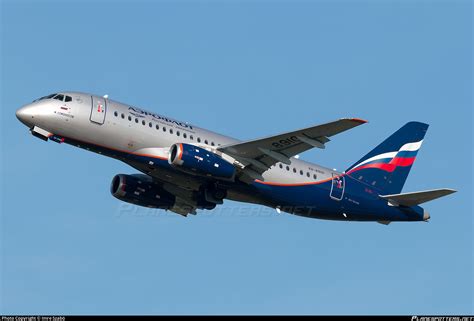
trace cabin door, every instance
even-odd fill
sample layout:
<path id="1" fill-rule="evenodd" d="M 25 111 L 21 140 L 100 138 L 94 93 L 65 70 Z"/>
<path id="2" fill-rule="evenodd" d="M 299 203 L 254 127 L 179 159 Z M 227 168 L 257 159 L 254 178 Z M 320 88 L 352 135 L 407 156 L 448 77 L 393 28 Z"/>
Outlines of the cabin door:
<path id="1" fill-rule="evenodd" d="M 90 117 L 90 121 L 99 124 L 103 124 L 105 120 L 106 110 L 107 107 L 105 98 L 92 96 L 92 104 Z"/>
<path id="2" fill-rule="evenodd" d="M 333 199 L 338 201 L 342 200 L 344 194 L 345 186 L 345 177 L 334 173 L 332 175 L 332 183 L 331 187 L 330 196 Z"/>

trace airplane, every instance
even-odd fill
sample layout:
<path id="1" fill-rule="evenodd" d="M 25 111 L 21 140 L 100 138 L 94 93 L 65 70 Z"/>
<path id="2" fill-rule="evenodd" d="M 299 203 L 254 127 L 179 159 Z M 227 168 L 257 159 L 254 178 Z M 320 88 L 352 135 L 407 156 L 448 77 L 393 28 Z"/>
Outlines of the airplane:
<path id="1" fill-rule="evenodd" d="M 45 141 L 51 140 L 57 143 L 65 143 L 123 161 L 141 173 L 135 174 L 118 174 L 112 180 L 110 189 L 113 196 L 122 201 L 145 207 L 168 210 L 184 216 L 196 214 L 198 210 L 212 210 L 226 199 L 241 202 L 263 205 L 274 209 L 279 213 L 284 212 L 304 217 L 342 221 L 370 221 L 387 225 L 392 222 L 407 221 L 429 221 L 430 215 L 420 204 L 454 193 L 453 189 L 439 189 L 416 192 L 402 193 L 402 189 L 428 129 L 428 124 L 413 121 L 406 124 L 343 172 L 338 171 L 301 160 L 299 154 L 313 148 L 324 149 L 334 136 L 367 122 L 358 118 L 345 118 L 322 124 L 276 135 L 247 141 L 242 141 L 201 128 L 192 124 L 109 99 L 107 95 L 101 96 L 78 92 L 59 92 L 39 98 L 17 110 L 16 117 L 29 128 L 32 135 Z"/>

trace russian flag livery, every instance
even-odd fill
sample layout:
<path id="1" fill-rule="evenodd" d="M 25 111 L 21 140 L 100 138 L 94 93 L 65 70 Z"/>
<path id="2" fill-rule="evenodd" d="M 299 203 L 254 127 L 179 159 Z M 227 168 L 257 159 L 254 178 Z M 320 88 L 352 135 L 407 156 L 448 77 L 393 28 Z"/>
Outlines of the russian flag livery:
<path id="1" fill-rule="evenodd" d="M 411 168 L 415 160 L 417 153 L 421 146 L 429 125 L 418 122 L 409 122 L 357 162 L 345 171 L 348 175 L 360 181 L 362 181 L 386 193 L 399 193 L 402 189 Z"/>
<path id="2" fill-rule="evenodd" d="M 417 153 L 420 147 L 421 147 L 422 141 L 417 142 L 409 143 L 402 146 L 399 151 L 386 153 L 375 156 L 368 159 L 358 164 L 351 169 L 347 174 L 350 174 L 356 171 L 368 168 L 377 168 L 388 172 L 392 172 L 399 166 L 405 167 L 410 166 L 414 163 Z"/>

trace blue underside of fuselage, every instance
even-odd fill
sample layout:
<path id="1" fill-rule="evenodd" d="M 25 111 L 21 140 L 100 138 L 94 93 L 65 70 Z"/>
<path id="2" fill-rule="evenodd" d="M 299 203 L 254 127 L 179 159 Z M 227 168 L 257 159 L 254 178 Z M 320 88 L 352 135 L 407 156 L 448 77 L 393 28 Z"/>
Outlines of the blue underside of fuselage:
<path id="1" fill-rule="evenodd" d="M 245 189 L 251 196 L 256 193 L 270 204 L 277 206 L 283 211 L 301 216 L 323 219 L 347 221 L 423 221 L 423 210 L 420 206 L 408 207 L 400 207 L 388 206 L 387 201 L 379 198 L 376 190 L 345 174 L 345 186 L 343 196 L 340 200 L 330 197 L 332 181 L 318 182 L 313 184 L 291 185 L 293 186 L 263 183 L 255 181 L 251 186 L 240 182 L 233 183 L 241 189 Z M 153 167 L 176 171 L 165 159 L 134 154 L 64 137 L 53 136 L 52 139 L 58 141 L 62 139 L 66 143 L 114 158 L 121 160 L 127 163 L 138 163 L 147 165 L 153 162 Z"/>

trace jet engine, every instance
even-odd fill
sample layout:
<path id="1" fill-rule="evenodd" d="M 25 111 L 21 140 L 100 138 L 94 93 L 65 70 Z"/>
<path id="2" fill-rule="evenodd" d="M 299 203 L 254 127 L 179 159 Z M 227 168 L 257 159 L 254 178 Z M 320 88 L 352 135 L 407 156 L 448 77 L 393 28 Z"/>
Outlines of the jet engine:
<path id="1" fill-rule="evenodd" d="M 235 175 L 235 167 L 233 165 L 216 154 L 200 147 L 183 143 L 171 145 L 168 162 L 173 166 L 182 171 L 196 175 L 209 177 L 226 180 L 233 180 Z"/>
<path id="2" fill-rule="evenodd" d="M 166 191 L 160 186 L 153 182 L 151 178 L 145 175 L 138 174 L 132 175 L 118 174 L 113 179 L 111 185 L 111 192 L 113 196 L 122 201 L 146 207 L 165 209 L 169 209 L 173 207 L 176 199 L 174 195 Z"/>

